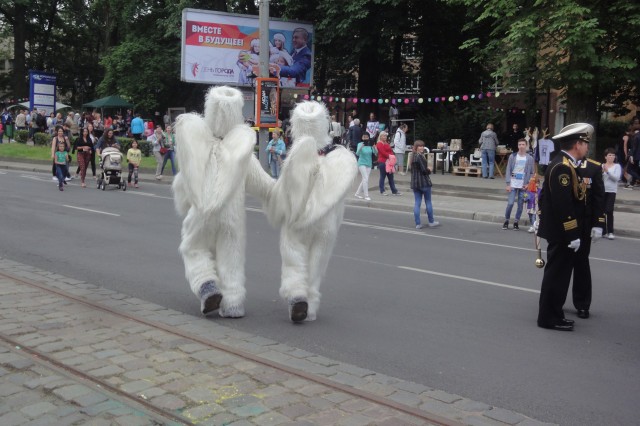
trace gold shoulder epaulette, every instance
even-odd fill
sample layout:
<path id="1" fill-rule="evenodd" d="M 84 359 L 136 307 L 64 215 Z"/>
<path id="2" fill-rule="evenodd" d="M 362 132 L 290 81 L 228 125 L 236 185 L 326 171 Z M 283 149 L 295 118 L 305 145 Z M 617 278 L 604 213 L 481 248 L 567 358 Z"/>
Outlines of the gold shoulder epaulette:
<path id="1" fill-rule="evenodd" d="M 603 164 L 599 162 L 592 159 L 587 159 L 587 161 L 592 163 L 598 166 L 600 166 Z"/>

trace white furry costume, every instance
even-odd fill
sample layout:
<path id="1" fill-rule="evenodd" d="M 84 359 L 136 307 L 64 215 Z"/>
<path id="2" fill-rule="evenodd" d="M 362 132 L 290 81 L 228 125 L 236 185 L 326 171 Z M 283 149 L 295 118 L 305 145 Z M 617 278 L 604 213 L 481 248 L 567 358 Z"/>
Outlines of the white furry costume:
<path id="1" fill-rule="evenodd" d="M 244 315 L 245 283 L 244 271 L 246 234 L 245 223 L 245 180 L 255 143 L 255 133 L 248 126 L 244 125 L 242 112 L 243 100 L 241 92 L 229 87 L 213 87 L 206 96 L 204 118 L 195 113 L 179 115 L 176 125 L 177 155 L 181 170 L 176 176 L 172 186 L 176 209 L 183 218 L 180 251 L 184 261 L 186 277 L 192 290 L 201 300 L 201 309 L 204 315 L 220 308 L 219 315 L 230 317 L 240 317 Z"/>
<path id="2" fill-rule="evenodd" d="M 328 264 L 344 212 L 344 199 L 357 173 L 356 157 L 340 145 L 323 157 L 317 153 L 331 141 L 328 134 L 330 123 L 328 112 L 324 106 L 316 102 L 304 102 L 295 107 L 291 119 L 293 142 L 283 166 L 281 174 L 269 193 L 267 205 L 269 219 L 274 226 L 281 226 L 280 248 L 282 260 L 282 277 L 280 294 L 289 304 L 291 321 L 315 320 L 320 302 L 319 288 Z"/>

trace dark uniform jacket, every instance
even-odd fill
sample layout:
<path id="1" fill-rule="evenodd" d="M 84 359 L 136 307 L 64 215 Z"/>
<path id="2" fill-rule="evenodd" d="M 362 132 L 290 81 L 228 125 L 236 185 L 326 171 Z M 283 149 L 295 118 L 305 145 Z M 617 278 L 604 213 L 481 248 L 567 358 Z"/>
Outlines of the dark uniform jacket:
<path id="1" fill-rule="evenodd" d="M 587 158 L 576 170 L 579 178 L 582 179 L 582 184 L 586 186 L 585 226 L 590 227 L 599 227 L 604 229 L 605 225 L 605 204 L 604 200 L 605 194 L 601 163 Z"/>
<path id="2" fill-rule="evenodd" d="M 576 171 L 577 166 L 568 154 L 561 150 L 550 163 L 547 169 L 539 201 L 539 214 L 540 220 L 538 232 L 539 236 L 549 241 L 570 242 L 581 237 L 583 228 L 589 225 L 585 225 L 586 201 L 586 189 Z"/>

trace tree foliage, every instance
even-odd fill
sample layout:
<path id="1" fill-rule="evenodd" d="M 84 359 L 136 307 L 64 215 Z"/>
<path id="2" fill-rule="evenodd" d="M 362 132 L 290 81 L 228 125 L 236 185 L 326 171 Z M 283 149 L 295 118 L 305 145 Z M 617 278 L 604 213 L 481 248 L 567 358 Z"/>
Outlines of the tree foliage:
<path id="1" fill-rule="evenodd" d="M 448 0 L 454 4 L 462 4 L 468 7 L 466 30 L 488 25 L 492 30 L 487 37 L 470 36 L 461 47 L 473 51 L 475 61 L 484 64 L 493 76 L 503 80 L 505 86 L 539 89 L 553 88 L 562 90 L 567 102 L 569 122 L 582 121 L 598 123 L 598 110 L 602 104 L 617 103 L 619 112 L 623 109 L 622 100 L 638 100 L 640 79 L 640 3 L 623 0 L 600 1 L 594 0 L 479 0 Z"/>

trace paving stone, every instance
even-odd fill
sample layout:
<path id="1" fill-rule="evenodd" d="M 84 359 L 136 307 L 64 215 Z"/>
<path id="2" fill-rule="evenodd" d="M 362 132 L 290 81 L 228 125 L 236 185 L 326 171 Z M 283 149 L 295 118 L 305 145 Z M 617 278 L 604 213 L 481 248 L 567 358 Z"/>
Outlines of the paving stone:
<path id="1" fill-rule="evenodd" d="M 0 416 L 0 425 L 5 426 L 10 426 L 19 425 L 24 423 L 28 421 L 26 417 L 20 413 L 15 412 L 11 412 Z"/>
<path id="2" fill-rule="evenodd" d="M 519 414 L 512 411 L 494 407 L 493 408 L 484 412 L 483 415 L 492 419 L 500 421 L 509 424 L 513 425 L 522 421 L 526 418 Z"/>
<path id="3" fill-rule="evenodd" d="M 306 416 L 316 412 L 314 409 L 305 403 L 298 403 L 283 408 L 279 411 L 284 415 L 292 419 L 296 419 L 299 417 Z"/>
<path id="4" fill-rule="evenodd" d="M 261 415 L 252 420 L 252 422 L 261 426 L 271 426 L 282 425 L 292 421 L 291 419 L 279 413 L 275 412 L 270 412 Z"/>
<path id="5" fill-rule="evenodd" d="M 353 365 L 341 363 L 333 367 L 337 370 L 341 371 L 350 375 L 355 376 L 362 378 L 376 374 L 373 371 L 355 366 Z"/>
<path id="6" fill-rule="evenodd" d="M 0 397 L 5 397 L 21 392 L 23 388 L 20 386 L 16 385 L 12 383 L 3 383 L 0 387 Z"/>
<path id="7" fill-rule="evenodd" d="M 219 405 L 214 403 L 202 405 L 185 410 L 182 414 L 196 423 L 198 419 L 204 419 L 209 417 L 214 414 L 219 413 L 224 411 L 223 407 Z"/>
<path id="8" fill-rule="evenodd" d="M 484 403 L 478 402 L 464 398 L 454 403 L 455 407 L 469 412 L 477 412 L 481 413 L 492 408 L 490 405 Z"/>
<path id="9" fill-rule="evenodd" d="M 335 403 L 341 403 L 351 398 L 351 396 L 342 392 L 333 392 L 323 396 L 323 398 Z"/>
<path id="10" fill-rule="evenodd" d="M 460 396 L 452 394 L 447 393 L 443 391 L 437 390 L 433 390 L 428 392 L 424 393 L 424 396 L 435 399 L 442 402 L 449 403 L 453 403 L 462 399 Z"/>
<path id="11" fill-rule="evenodd" d="M 25 369 L 30 367 L 34 365 L 34 362 L 30 359 L 26 358 L 22 358 L 22 359 L 13 360 L 5 363 L 5 365 L 18 370 Z"/>
<path id="12" fill-rule="evenodd" d="M 410 406 L 415 407 L 419 405 L 423 401 L 420 397 L 415 394 L 405 391 L 399 390 L 388 396 L 388 398 L 397 402 Z"/>
<path id="13" fill-rule="evenodd" d="M 269 410 L 261 404 L 249 404 L 238 407 L 229 408 L 229 411 L 240 417 L 253 417 L 258 416 L 264 413 Z"/>
<path id="14" fill-rule="evenodd" d="M 54 390 L 53 393 L 63 399 L 67 401 L 73 400 L 73 399 L 83 395 L 89 394 L 92 390 L 86 386 L 77 384 L 62 387 Z"/>
<path id="15" fill-rule="evenodd" d="M 111 358 L 112 357 L 123 355 L 125 354 L 125 352 L 119 349 L 109 349 L 111 350 L 107 350 L 96 352 L 92 355 L 99 359 Z"/>
<path id="16" fill-rule="evenodd" d="M 120 389 L 126 392 L 131 393 L 137 393 L 145 390 L 149 388 L 154 387 L 154 384 L 148 381 L 144 380 L 138 380 L 132 382 L 126 383 L 120 386 Z"/>
<path id="17" fill-rule="evenodd" d="M 221 403 L 226 407 L 237 407 L 250 404 L 254 404 L 260 402 L 260 400 L 254 396 L 248 395 L 243 395 L 236 397 L 227 399 Z"/>
<path id="18" fill-rule="evenodd" d="M 412 382 L 406 381 L 399 381 L 401 382 L 394 383 L 394 387 L 400 390 L 402 390 L 416 394 L 422 394 L 420 393 L 431 391 L 432 389 L 426 386 Z"/>
<path id="19" fill-rule="evenodd" d="M 349 416 L 338 421 L 337 426 L 365 426 L 371 424 L 371 419 L 367 417 L 357 413 L 351 414 Z"/>
<path id="20" fill-rule="evenodd" d="M 267 397 L 263 400 L 263 404 L 268 407 L 272 409 L 283 407 L 302 401 L 302 396 L 297 394 L 287 393 L 283 394 Z"/>
<path id="21" fill-rule="evenodd" d="M 109 365 L 89 371 L 88 374 L 97 377 L 112 376 L 117 375 L 124 372 L 125 370 L 115 365 Z"/>
<path id="22" fill-rule="evenodd" d="M 81 407 L 85 407 L 97 404 L 105 401 L 109 399 L 106 395 L 98 392 L 92 391 L 91 393 L 74 398 L 72 401 Z"/>
<path id="23" fill-rule="evenodd" d="M 94 405 L 87 406 L 80 409 L 80 412 L 87 414 L 89 416 L 95 416 L 103 412 L 113 410 L 122 407 L 123 404 L 120 402 L 112 400 L 106 400 L 108 401 L 101 402 Z"/>
<path id="24" fill-rule="evenodd" d="M 151 399 L 151 402 L 155 405 L 162 408 L 170 410 L 178 410 L 183 408 L 187 405 L 183 400 L 174 395 L 164 394 L 166 395 L 159 396 Z"/>
<path id="25" fill-rule="evenodd" d="M 151 422 L 150 418 L 138 415 L 132 414 L 128 414 L 130 415 L 125 415 L 114 419 L 114 422 L 119 425 L 126 426 L 143 426 L 150 425 L 156 422 Z"/>
<path id="26" fill-rule="evenodd" d="M 153 377 L 158 375 L 158 373 L 154 370 L 150 368 L 144 368 L 139 370 L 126 372 L 124 376 L 130 379 L 143 379 Z"/>
<path id="27" fill-rule="evenodd" d="M 57 409 L 56 405 L 46 401 L 42 401 L 37 403 L 26 406 L 19 410 L 23 414 L 28 417 L 33 419 L 53 411 Z"/>

